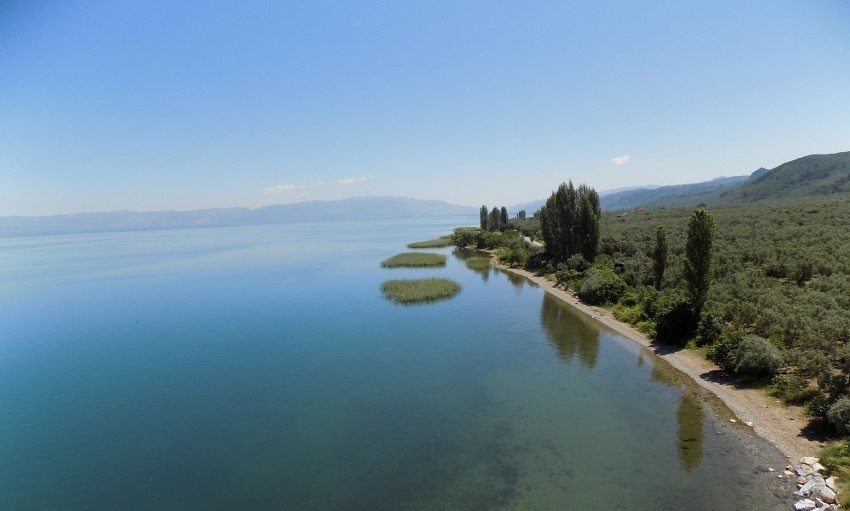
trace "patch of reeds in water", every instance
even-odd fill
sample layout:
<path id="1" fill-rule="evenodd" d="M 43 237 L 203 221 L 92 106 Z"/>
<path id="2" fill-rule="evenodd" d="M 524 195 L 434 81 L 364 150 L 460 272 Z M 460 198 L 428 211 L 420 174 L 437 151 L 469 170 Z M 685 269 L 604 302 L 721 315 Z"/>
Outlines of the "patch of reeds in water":
<path id="1" fill-rule="evenodd" d="M 465 261 L 466 265 L 469 269 L 476 270 L 487 270 L 490 266 L 490 257 L 476 256 Z"/>
<path id="2" fill-rule="evenodd" d="M 407 247 L 412 249 L 429 248 L 440 248 L 450 246 L 452 242 L 450 234 L 449 236 L 444 236 L 438 239 L 432 240 L 409 243 Z"/>
<path id="3" fill-rule="evenodd" d="M 389 280 L 382 283 L 381 290 L 386 297 L 399 303 L 406 304 L 429 302 L 450 298 L 456 295 L 461 289 L 460 283 L 444 278 L 426 278 L 424 279 L 405 279 Z"/>
<path id="4" fill-rule="evenodd" d="M 406 267 L 428 267 L 445 266 L 446 262 L 446 255 L 430 253 L 400 253 L 381 262 L 381 267 L 385 268 Z"/>

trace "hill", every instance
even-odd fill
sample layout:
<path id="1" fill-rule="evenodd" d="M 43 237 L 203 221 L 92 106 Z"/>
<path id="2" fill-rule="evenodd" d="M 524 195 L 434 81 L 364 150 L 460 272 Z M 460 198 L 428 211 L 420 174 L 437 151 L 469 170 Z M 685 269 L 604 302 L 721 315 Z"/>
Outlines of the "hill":
<path id="1" fill-rule="evenodd" d="M 473 215 L 479 213 L 476 208 L 454 205 L 440 201 L 415 199 L 399 197 L 355 197 L 334 201 L 312 201 L 290 204 L 273 205 L 256 209 L 240 208 L 222 208 L 187 211 L 166 211 L 144 212 L 120 211 L 33 217 L 0 217 L 0 237 L 152 230 L 294 223 L 357 220 Z"/>
<path id="2" fill-rule="evenodd" d="M 850 151 L 832 154 L 810 155 L 787 162 L 767 172 L 762 173 L 738 187 L 720 195 L 721 202 L 731 203 L 738 202 L 751 202 L 769 199 L 800 198 L 828 195 L 838 193 L 850 192 Z"/>
<path id="3" fill-rule="evenodd" d="M 626 209 L 640 206 L 645 207 L 660 205 L 674 206 L 693 205 L 703 202 L 710 202 L 716 200 L 720 194 L 745 182 L 752 177 L 748 175 L 720 177 L 707 181 L 688 184 L 665 186 L 654 188 L 641 188 L 619 192 L 601 196 L 600 201 L 603 209 L 609 210 Z"/>

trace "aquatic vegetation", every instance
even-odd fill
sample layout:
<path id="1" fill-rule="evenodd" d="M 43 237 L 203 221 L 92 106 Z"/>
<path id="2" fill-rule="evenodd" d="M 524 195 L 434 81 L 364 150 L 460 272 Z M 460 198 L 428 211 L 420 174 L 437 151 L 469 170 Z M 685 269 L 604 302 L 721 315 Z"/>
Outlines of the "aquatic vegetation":
<path id="1" fill-rule="evenodd" d="M 429 248 L 440 248 L 450 246 L 452 243 L 452 235 L 448 235 L 432 240 L 409 243 L 407 247 L 412 249 Z"/>
<path id="2" fill-rule="evenodd" d="M 404 267 L 426 267 L 445 266 L 446 260 L 446 255 L 430 253 L 400 253 L 381 262 L 381 267 L 387 268 Z"/>
<path id="3" fill-rule="evenodd" d="M 456 295 L 461 290 L 461 286 L 457 282 L 444 278 L 426 278 L 424 279 L 403 279 L 389 280 L 382 283 L 381 290 L 386 297 L 397 302 L 407 304 L 427 302 L 450 298 Z"/>
<path id="4" fill-rule="evenodd" d="M 470 269 L 475 270 L 487 270 L 490 266 L 490 258 L 483 256 L 475 256 L 465 261 L 466 266 Z"/>

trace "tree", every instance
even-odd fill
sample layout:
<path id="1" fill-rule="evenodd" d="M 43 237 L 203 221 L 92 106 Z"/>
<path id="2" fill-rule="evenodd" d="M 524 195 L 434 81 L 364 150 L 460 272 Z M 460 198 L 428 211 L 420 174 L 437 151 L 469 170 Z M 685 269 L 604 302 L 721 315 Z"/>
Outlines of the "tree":
<path id="1" fill-rule="evenodd" d="M 688 292 L 695 314 L 699 318 L 706 300 L 712 277 L 712 255 L 714 239 L 715 224 L 713 215 L 700 207 L 694 211 L 689 219 L 687 240 L 685 252 L 686 256 L 684 274 L 687 285 Z"/>
<path id="2" fill-rule="evenodd" d="M 500 210 L 500 225 L 505 226 L 507 226 L 508 222 L 508 213 L 506 207 L 502 206 Z"/>
<path id="3" fill-rule="evenodd" d="M 579 186 L 577 195 L 578 203 L 578 215 L 576 233 L 575 239 L 577 252 L 582 254 L 586 260 L 591 262 L 595 259 L 598 249 L 600 235 L 599 224 L 599 219 L 601 215 L 601 208 L 598 194 L 595 190 L 584 184 Z"/>
<path id="4" fill-rule="evenodd" d="M 517 214 L 517 218 L 520 219 L 526 219 L 526 211 L 524 210 L 520 210 Z"/>
<path id="5" fill-rule="evenodd" d="M 654 284 L 656 289 L 659 290 L 662 288 L 668 253 L 668 244 L 665 230 L 663 226 L 658 226 L 656 233 L 656 244 L 652 256 L 654 263 L 653 262 Z"/>
<path id="6" fill-rule="evenodd" d="M 539 213 L 542 236 L 546 245 L 546 251 L 555 263 L 564 262 L 576 254 L 580 254 L 588 261 L 594 260 L 598 250 L 600 236 L 599 223 L 601 212 L 599 197 L 596 191 L 583 184 L 577 189 L 570 182 L 561 184 L 556 191 L 552 193 Z"/>
<path id="7" fill-rule="evenodd" d="M 476 237 L 474 231 L 470 229 L 457 229 L 453 234 L 451 239 L 453 244 L 459 248 L 463 248 L 473 243 L 474 243 Z"/>
<path id="8" fill-rule="evenodd" d="M 480 211 L 480 228 L 483 230 L 487 230 L 488 226 L 488 222 L 489 212 L 486 205 L 482 205 Z"/>
<path id="9" fill-rule="evenodd" d="M 501 226 L 501 214 L 500 210 L 495 206 L 489 214 L 488 229 L 491 231 L 495 231 L 500 230 Z"/>

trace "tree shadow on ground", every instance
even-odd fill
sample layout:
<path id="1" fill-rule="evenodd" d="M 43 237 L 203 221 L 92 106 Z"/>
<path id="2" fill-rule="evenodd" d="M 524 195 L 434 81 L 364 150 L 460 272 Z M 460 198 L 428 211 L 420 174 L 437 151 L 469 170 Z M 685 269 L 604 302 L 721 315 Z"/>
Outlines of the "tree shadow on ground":
<path id="1" fill-rule="evenodd" d="M 686 346 L 667 343 L 661 341 L 655 340 L 651 340 L 649 346 L 653 351 L 656 355 L 666 355 L 679 352 Z"/>

